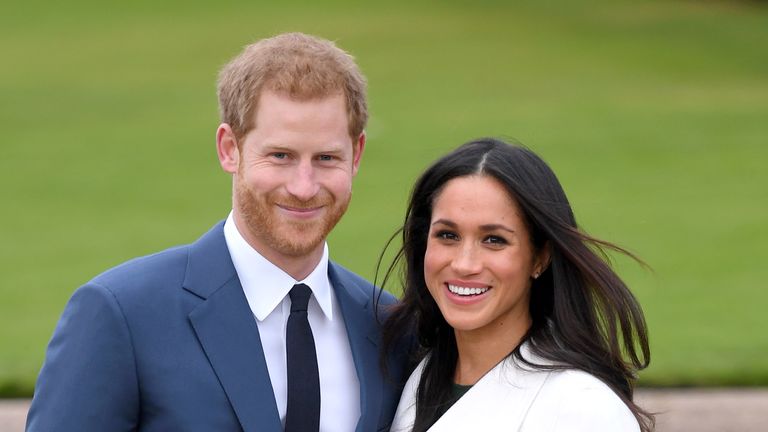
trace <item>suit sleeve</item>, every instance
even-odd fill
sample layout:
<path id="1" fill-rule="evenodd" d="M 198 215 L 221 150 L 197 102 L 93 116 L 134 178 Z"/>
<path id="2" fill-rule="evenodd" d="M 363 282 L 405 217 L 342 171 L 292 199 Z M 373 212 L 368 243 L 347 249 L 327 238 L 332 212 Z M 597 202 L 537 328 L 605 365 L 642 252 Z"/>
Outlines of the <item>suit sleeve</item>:
<path id="1" fill-rule="evenodd" d="M 45 431 L 123 431 L 136 430 L 139 416 L 139 395 L 135 359 L 128 325 L 116 297 L 105 287 L 89 283 L 77 290 L 66 307 L 48 347 L 44 364 L 37 381 L 34 397 L 27 419 L 27 432 Z"/>

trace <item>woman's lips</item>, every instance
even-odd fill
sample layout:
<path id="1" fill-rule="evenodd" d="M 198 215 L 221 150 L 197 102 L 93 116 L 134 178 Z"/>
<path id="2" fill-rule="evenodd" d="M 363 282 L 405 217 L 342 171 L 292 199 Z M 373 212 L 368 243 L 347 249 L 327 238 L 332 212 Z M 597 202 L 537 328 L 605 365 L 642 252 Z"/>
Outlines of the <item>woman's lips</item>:
<path id="1" fill-rule="evenodd" d="M 448 298 L 455 303 L 462 304 L 469 304 L 476 303 L 484 299 L 492 289 L 490 285 L 472 281 L 451 280 L 444 283 Z"/>

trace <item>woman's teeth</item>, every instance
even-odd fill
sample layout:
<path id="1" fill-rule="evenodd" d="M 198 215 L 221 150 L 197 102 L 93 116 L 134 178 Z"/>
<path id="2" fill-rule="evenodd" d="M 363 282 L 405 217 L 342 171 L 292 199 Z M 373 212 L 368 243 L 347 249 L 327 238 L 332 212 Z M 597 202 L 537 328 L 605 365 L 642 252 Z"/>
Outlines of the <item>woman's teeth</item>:
<path id="1" fill-rule="evenodd" d="M 481 288 L 472 288 L 464 287 L 448 284 L 449 291 L 455 294 L 463 296 L 476 295 L 482 294 L 488 291 L 489 287 Z"/>

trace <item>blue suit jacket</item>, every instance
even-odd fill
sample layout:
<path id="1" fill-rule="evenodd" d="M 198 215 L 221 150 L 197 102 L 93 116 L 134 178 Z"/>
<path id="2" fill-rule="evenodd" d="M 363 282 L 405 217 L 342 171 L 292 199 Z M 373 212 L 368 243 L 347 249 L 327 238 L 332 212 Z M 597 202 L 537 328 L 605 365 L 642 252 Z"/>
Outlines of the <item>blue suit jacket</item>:
<path id="1" fill-rule="evenodd" d="M 256 323 L 246 299 L 228 251 L 221 222 L 194 243 L 130 261 L 104 273 L 77 290 L 66 307 L 50 342 L 27 421 L 28 431 L 276 431 L 282 431 Z M 389 427 L 398 402 L 404 370 L 405 353 L 394 353 L 387 357 L 391 378 L 382 377 L 379 366 L 379 327 L 373 307 L 374 286 L 334 263 L 329 264 L 329 275 L 344 318 L 360 386 L 361 414 L 356 431 L 385 430 Z M 382 292 L 381 305 L 395 302 L 391 295 Z"/>

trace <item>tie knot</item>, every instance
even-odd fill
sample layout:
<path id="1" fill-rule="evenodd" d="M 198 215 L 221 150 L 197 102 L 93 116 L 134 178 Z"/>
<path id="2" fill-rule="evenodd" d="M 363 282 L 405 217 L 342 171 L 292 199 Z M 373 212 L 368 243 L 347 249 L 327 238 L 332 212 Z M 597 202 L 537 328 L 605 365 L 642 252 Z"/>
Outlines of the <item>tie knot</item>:
<path id="1" fill-rule="evenodd" d="M 310 288 L 304 284 L 295 284 L 289 293 L 291 300 L 291 313 L 296 312 L 307 312 L 308 302 L 310 297 L 312 293 Z"/>

